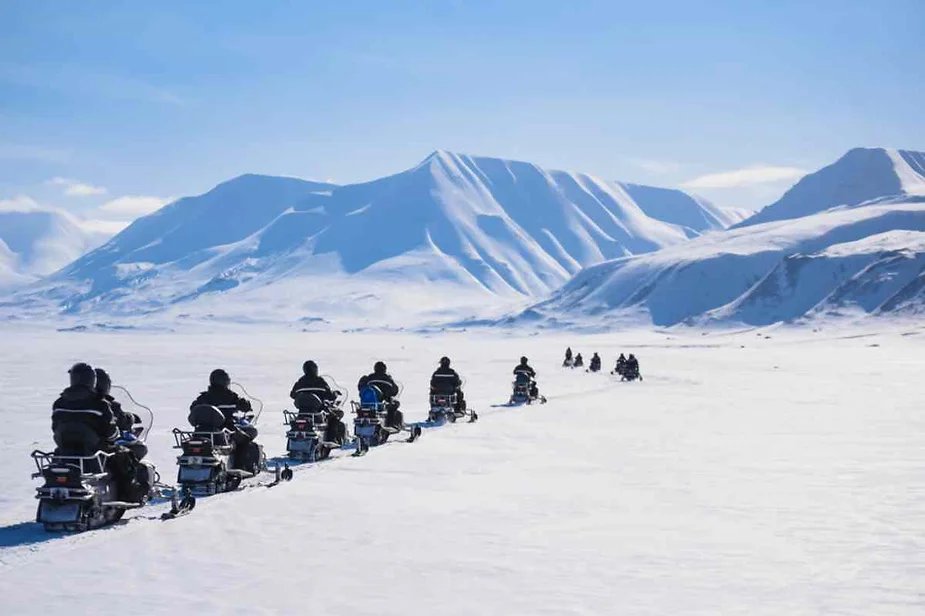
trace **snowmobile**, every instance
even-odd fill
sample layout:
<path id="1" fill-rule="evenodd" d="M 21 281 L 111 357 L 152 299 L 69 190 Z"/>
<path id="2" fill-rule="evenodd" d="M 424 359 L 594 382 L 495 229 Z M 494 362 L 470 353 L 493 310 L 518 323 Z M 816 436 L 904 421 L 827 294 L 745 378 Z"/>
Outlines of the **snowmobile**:
<path id="1" fill-rule="evenodd" d="M 513 405 L 516 404 L 532 404 L 533 402 L 546 403 L 546 397 L 541 395 L 533 396 L 532 394 L 534 388 L 531 377 L 527 374 L 517 373 L 513 385 L 513 392 L 509 403 Z"/>
<path id="2" fill-rule="evenodd" d="M 593 356 L 589 364 L 589 372 L 599 372 L 601 369 L 601 361 L 599 357 Z"/>
<path id="3" fill-rule="evenodd" d="M 360 390 L 360 402 L 350 401 L 355 415 L 354 422 L 354 439 L 356 447 L 355 455 L 363 455 L 372 447 L 386 443 L 391 435 L 406 430 L 411 433 L 406 442 L 413 442 L 422 434 L 422 428 L 418 424 L 405 425 L 400 428 L 386 425 L 389 402 L 383 401 L 380 391 L 375 386 L 369 385 Z"/>
<path id="4" fill-rule="evenodd" d="M 572 365 L 573 368 L 580 368 L 584 366 L 583 357 L 582 359 L 581 353 L 577 354 Z"/>
<path id="5" fill-rule="evenodd" d="M 566 358 L 565 358 L 562 364 L 563 369 L 564 368 L 571 368 L 574 366 L 573 359 L 568 357 Z"/>
<path id="6" fill-rule="evenodd" d="M 232 491 L 238 488 L 242 480 L 252 477 L 267 469 L 266 458 L 261 445 L 253 441 L 247 442 L 245 430 L 253 416 L 248 414 L 236 418 L 235 430 L 224 428 L 225 416 L 217 407 L 209 405 L 198 405 L 191 410 L 189 420 L 194 427 L 191 432 L 174 428 L 175 448 L 183 451 L 178 458 L 178 482 L 185 492 L 197 496 Z M 255 460 L 238 460 L 240 450 L 245 444 L 256 448 Z"/>
<path id="7" fill-rule="evenodd" d="M 90 451 L 86 445 L 97 440 L 95 435 L 87 434 L 85 426 L 77 425 L 60 434 L 61 444 L 52 454 L 35 449 L 31 454 L 37 470 L 31 477 L 44 479 L 44 485 L 36 489 L 39 502 L 35 520 L 42 524 L 46 531 L 71 531 L 80 532 L 98 528 L 117 522 L 127 510 L 143 507 L 151 498 L 173 489 L 160 483 L 160 477 L 152 463 L 137 459 L 129 453 L 139 447 L 146 450 L 143 443 L 153 421 L 153 413 L 146 427 L 138 415 L 134 414 L 134 426 L 117 442 L 114 451 Z M 119 468 L 131 475 L 131 494 L 119 494 L 119 482 L 116 475 Z"/>
<path id="8" fill-rule="evenodd" d="M 340 448 L 342 443 L 325 440 L 329 416 L 333 413 L 342 419 L 345 398 L 340 395 L 333 401 L 322 401 L 315 393 L 303 393 L 298 395 L 295 403 L 298 411 L 283 410 L 285 423 L 289 428 L 286 434 L 287 440 L 287 456 L 292 459 L 310 462 L 320 461 L 328 458 L 332 450 Z"/>
<path id="9" fill-rule="evenodd" d="M 621 372 L 621 381 L 626 381 L 628 382 L 636 380 L 643 380 L 638 368 L 628 365 L 626 365 Z"/>
<path id="10" fill-rule="evenodd" d="M 452 393 L 431 393 L 430 398 L 430 410 L 428 416 L 428 422 L 438 424 L 446 422 L 455 423 L 457 420 L 468 416 L 470 424 L 478 420 L 478 414 L 474 411 L 458 408 L 458 395 L 454 392 Z"/>

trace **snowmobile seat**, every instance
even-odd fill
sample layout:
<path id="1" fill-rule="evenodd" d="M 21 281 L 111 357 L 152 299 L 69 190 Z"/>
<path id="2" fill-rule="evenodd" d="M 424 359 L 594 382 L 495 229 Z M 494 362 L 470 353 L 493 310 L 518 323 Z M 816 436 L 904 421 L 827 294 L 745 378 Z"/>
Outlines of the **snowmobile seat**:
<path id="1" fill-rule="evenodd" d="M 322 411 L 324 404 L 320 397 L 317 394 L 309 392 L 299 392 L 294 401 L 295 406 L 298 410 L 300 415 L 309 415 L 318 413 Z"/>
<path id="2" fill-rule="evenodd" d="M 530 385 L 532 378 L 527 374 L 522 372 L 518 372 L 515 377 L 515 383 L 518 385 Z"/>
<path id="3" fill-rule="evenodd" d="M 216 407 L 212 405 L 197 405 L 191 409 L 188 419 L 189 423 L 198 431 L 218 431 L 223 427 L 226 421 L 225 415 Z"/>

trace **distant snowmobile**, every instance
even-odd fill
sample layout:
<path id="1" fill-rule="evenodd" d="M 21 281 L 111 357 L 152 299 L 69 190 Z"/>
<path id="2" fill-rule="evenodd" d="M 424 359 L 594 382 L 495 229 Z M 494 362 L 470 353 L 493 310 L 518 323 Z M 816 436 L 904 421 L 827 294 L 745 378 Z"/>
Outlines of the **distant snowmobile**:
<path id="1" fill-rule="evenodd" d="M 570 368 L 573 367 L 573 356 L 572 351 L 570 347 L 568 347 L 565 353 L 565 357 L 562 366 Z"/>
<path id="2" fill-rule="evenodd" d="M 590 372 L 597 372 L 601 370 L 601 359 L 599 355 L 595 352 L 590 360 L 589 369 Z"/>
<path id="3" fill-rule="evenodd" d="M 626 381 L 643 380 L 640 373 L 638 361 L 633 354 L 630 354 L 626 361 L 621 373 L 621 381 Z"/>
<path id="4" fill-rule="evenodd" d="M 527 373 L 516 373 L 513 385 L 513 391 L 510 400 L 510 404 L 531 404 L 535 402 L 546 403 L 546 398 L 540 395 L 532 378 Z"/>
<path id="5" fill-rule="evenodd" d="M 573 368 L 579 368 L 584 366 L 583 359 L 581 353 L 578 353 L 575 357 L 573 365 Z"/>
<path id="6" fill-rule="evenodd" d="M 615 367 L 611 374 L 615 375 L 622 376 L 626 366 L 627 360 L 622 352 L 616 361 Z"/>
<path id="7" fill-rule="evenodd" d="M 415 424 L 411 425 L 393 426 L 388 425 L 387 420 L 389 414 L 390 406 L 397 404 L 397 400 L 386 401 L 379 388 L 375 385 L 366 385 L 360 389 L 359 402 L 351 402 L 355 414 L 354 423 L 354 430 L 356 449 L 354 456 L 364 455 L 370 448 L 386 443 L 391 435 L 404 431 L 411 432 L 407 442 L 414 442 L 422 433 L 421 427 Z"/>
<path id="8" fill-rule="evenodd" d="M 322 400 L 317 394 L 308 392 L 299 394 L 295 401 L 296 411 L 283 410 L 285 423 L 290 428 L 287 432 L 287 457 L 294 459 L 311 462 L 327 459 L 332 450 L 340 448 L 344 443 L 339 441 L 334 435 L 327 433 L 332 414 L 339 420 L 344 416 L 343 406 L 346 400 L 345 392 L 341 389 L 334 401 Z"/>
<path id="9" fill-rule="evenodd" d="M 209 495 L 236 490 L 244 479 L 253 477 L 267 469 L 266 460 L 261 444 L 253 443 L 259 452 L 256 461 L 238 459 L 240 450 L 236 444 L 247 438 L 241 429 L 248 427 L 253 414 L 235 417 L 234 429 L 226 427 L 226 417 L 217 407 L 210 405 L 198 405 L 192 408 L 188 419 L 194 428 L 191 432 L 174 428 L 175 447 L 183 452 L 178 458 L 178 483 L 189 493 L 195 495 Z"/>
<path id="10" fill-rule="evenodd" d="M 430 410 L 428 416 L 428 421 L 437 423 L 446 422 L 455 423 L 457 420 L 468 416 L 470 424 L 478 420 L 478 414 L 474 411 L 470 409 L 461 409 L 457 401 L 458 397 L 456 393 L 435 392 L 430 394 Z"/>

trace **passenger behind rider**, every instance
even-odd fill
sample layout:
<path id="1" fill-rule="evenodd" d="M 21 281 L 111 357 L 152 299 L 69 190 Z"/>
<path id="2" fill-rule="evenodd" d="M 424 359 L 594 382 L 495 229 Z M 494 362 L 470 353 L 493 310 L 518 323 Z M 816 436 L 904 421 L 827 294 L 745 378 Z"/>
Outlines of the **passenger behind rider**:
<path id="1" fill-rule="evenodd" d="M 404 426 L 403 415 L 399 410 L 399 401 L 395 399 L 399 392 L 399 388 L 392 377 L 388 374 L 386 364 L 378 360 L 374 365 L 374 373 L 361 377 L 358 383 L 358 389 L 361 393 L 367 386 L 375 387 L 379 393 L 380 401 L 385 404 L 387 410 L 386 425 L 400 430 Z"/>
<path id="2" fill-rule="evenodd" d="M 430 383 L 430 395 L 440 394 L 447 395 L 456 395 L 456 400 L 455 411 L 462 412 L 466 410 L 466 403 L 462 389 L 462 380 L 456 371 L 450 367 L 451 363 L 450 359 L 445 356 L 440 359 L 439 366 L 432 375 Z"/>
<path id="3" fill-rule="evenodd" d="M 302 412 L 307 410 L 307 405 L 310 400 L 309 396 L 316 396 L 319 401 L 332 403 L 337 400 L 338 394 L 332 390 L 326 380 L 320 376 L 316 361 L 309 360 L 303 363 L 303 376 L 298 379 L 291 389 L 290 396 L 294 401 L 297 409 Z M 324 441 L 342 444 L 346 441 L 346 427 L 341 420 L 343 412 L 338 409 L 331 409 L 326 413 L 327 419 Z"/>

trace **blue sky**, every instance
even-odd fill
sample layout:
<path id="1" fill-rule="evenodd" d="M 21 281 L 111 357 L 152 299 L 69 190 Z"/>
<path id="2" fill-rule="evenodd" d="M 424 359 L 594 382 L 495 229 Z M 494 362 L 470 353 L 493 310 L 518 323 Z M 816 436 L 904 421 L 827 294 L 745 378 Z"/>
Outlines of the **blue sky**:
<path id="1" fill-rule="evenodd" d="M 772 201 L 804 171 L 823 166 L 856 145 L 925 149 L 922 102 L 925 98 L 925 4 L 919 0 L 840 1 L 456 2 L 149 2 L 57 2 L 0 0 L 0 199 L 27 199 L 101 218 L 128 218 L 172 197 L 203 192 L 218 182 L 248 171 L 347 182 L 370 179 L 411 167 L 435 148 L 528 160 L 549 167 L 589 172 L 606 178 L 689 188 L 723 205 L 756 207 Z"/>

